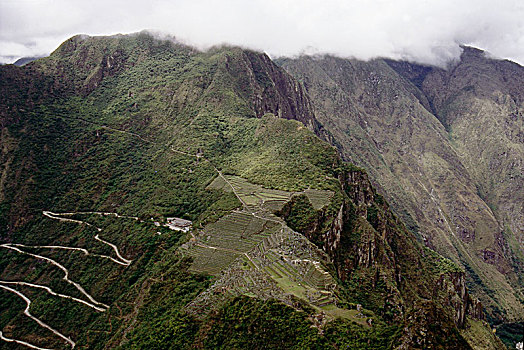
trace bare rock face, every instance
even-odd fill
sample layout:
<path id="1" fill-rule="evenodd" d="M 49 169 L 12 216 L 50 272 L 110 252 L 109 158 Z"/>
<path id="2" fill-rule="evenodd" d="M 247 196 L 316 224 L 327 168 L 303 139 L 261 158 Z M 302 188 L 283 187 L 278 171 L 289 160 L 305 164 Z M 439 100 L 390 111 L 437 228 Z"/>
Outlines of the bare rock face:
<path id="1" fill-rule="evenodd" d="M 309 100 L 305 95 L 303 87 L 294 79 L 279 67 L 275 65 L 267 55 L 250 51 L 242 51 L 240 60 L 233 62 L 233 58 L 228 57 L 225 64 L 232 74 L 244 73 L 249 80 L 248 86 L 251 86 L 253 90 L 252 103 L 255 109 L 256 115 L 260 117 L 267 113 L 271 113 L 285 119 L 293 119 L 298 120 L 306 124 L 316 123 L 313 117 L 312 109 Z M 236 64 L 236 69 L 232 68 Z"/>
<path id="2" fill-rule="evenodd" d="M 335 217 L 328 218 L 325 209 L 318 213 L 317 221 L 303 232 L 312 242 L 317 242 L 333 261 L 339 278 L 343 281 L 353 295 L 357 295 L 369 308 L 372 304 L 380 310 L 385 318 L 405 323 L 400 348 L 426 347 L 430 348 L 438 344 L 438 337 L 452 337 L 454 326 L 460 329 L 466 327 L 466 317 L 482 317 L 482 305 L 470 297 L 466 285 L 466 278 L 464 272 L 435 269 L 438 261 L 433 259 L 391 211 L 387 203 L 373 188 L 367 174 L 363 170 L 351 168 L 341 172 L 339 179 L 347 198 L 340 206 Z M 455 348 L 470 348 L 463 340 L 456 339 Z M 284 209 L 281 213 L 285 219 L 289 210 Z M 365 298 L 372 293 L 375 295 L 373 300 Z M 293 201 L 287 205 L 293 205 Z"/>
<path id="3" fill-rule="evenodd" d="M 485 319 L 481 302 L 477 299 L 470 296 L 466 286 L 466 275 L 462 272 L 448 272 L 447 274 L 443 274 L 436 285 L 440 289 L 449 292 L 448 303 L 454 310 L 454 323 L 460 328 L 464 328 L 466 325 L 466 316 L 469 316 L 475 319 L 481 320 Z"/>

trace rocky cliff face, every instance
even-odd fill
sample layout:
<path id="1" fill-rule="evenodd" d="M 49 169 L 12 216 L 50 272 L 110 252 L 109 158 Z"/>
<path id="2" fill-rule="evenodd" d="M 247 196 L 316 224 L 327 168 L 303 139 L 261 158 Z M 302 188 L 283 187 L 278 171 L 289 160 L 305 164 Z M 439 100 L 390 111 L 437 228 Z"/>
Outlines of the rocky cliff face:
<path id="1" fill-rule="evenodd" d="M 389 207 L 373 190 L 366 174 L 360 171 L 354 171 L 349 173 L 344 182 L 346 186 L 346 192 L 351 200 L 356 206 L 356 215 L 366 219 L 390 247 L 397 247 L 401 249 L 392 249 L 389 259 L 396 273 L 395 280 L 402 290 L 403 272 L 404 267 L 396 261 L 404 261 L 407 255 L 406 251 L 411 250 L 416 251 L 420 249 L 415 241 L 409 238 L 409 233 L 404 236 L 404 242 L 398 238 L 402 237 L 395 230 L 406 230 L 404 226 L 390 211 Z M 464 328 L 467 314 L 478 319 L 483 319 L 482 306 L 479 301 L 470 297 L 466 285 L 465 273 L 461 271 L 447 271 L 443 269 L 437 272 L 438 280 L 432 293 L 434 299 L 439 299 L 438 293 L 443 291 L 447 294 L 448 304 L 454 311 L 454 321 L 458 328 Z M 368 267 L 376 262 L 376 246 L 372 245 L 367 249 L 358 248 L 358 260 L 353 263 L 354 268 L 360 266 Z M 424 259 L 427 253 L 421 251 L 421 257 L 411 254 L 413 266 L 421 268 L 430 268 L 431 262 Z"/>
<path id="2" fill-rule="evenodd" d="M 251 51 L 240 50 L 236 49 L 233 56 L 226 56 L 225 62 L 221 62 L 223 66 L 236 82 L 239 94 L 247 93 L 257 117 L 270 113 L 285 119 L 294 119 L 300 121 L 306 125 L 312 130 L 318 132 L 319 130 L 319 124 L 314 117 L 311 105 L 309 99 L 305 94 L 304 87 L 273 62 L 267 55 Z"/>
<path id="3" fill-rule="evenodd" d="M 326 214 L 327 208 L 319 212 L 316 220 L 303 232 L 307 237 L 321 246 L 333 260 L 338 276 L 349 290 L 355 301 L 361 302 L 367 307 L 377 310 L 385 317 L 396 322 L 405 322 L 404 334 L 400 348 L 427 347 L 437 346 L 439 337 L 445 336 L 453 339 L 455 348 L 469 348 L 468 344 L 453 334 L 454 326 L 463 329 L 467 327 L 467 318 L 483 319 L 482 306 L 478 300 L 471 298 L 467 290 L 465 273 L 455 265 L 420 245 L 413 236 L 390 210 L 388 205 L 384 200 L 373 188 L 366 173 L 362 170 L 350 168 L 340 174 L 339 180 L 346 196 L 338 211 L 330 210 L 337 215 L 329 218 Z M 292 211 L 293 201 L 279 213 L 285 218 Z M 369 290 L 374 290 L 375 295 L 371 296 Z"/>
<path id="4" fill-rule="evenodd" d="M 455 324 L 461 328 L 464 328 L 466 324 L 466 316 L 470 316 L 473 318 L 480 320 L 485 320 L 485 318 L 481 302 L 477 299 L 470 296 L 467 289 L 466 282 L 466 277 L 464 272 L 449 272 L 442 275 L 435 287 L 451 293 L 448 298 L 448 303 L 455 310 L 454 317 Z"/>

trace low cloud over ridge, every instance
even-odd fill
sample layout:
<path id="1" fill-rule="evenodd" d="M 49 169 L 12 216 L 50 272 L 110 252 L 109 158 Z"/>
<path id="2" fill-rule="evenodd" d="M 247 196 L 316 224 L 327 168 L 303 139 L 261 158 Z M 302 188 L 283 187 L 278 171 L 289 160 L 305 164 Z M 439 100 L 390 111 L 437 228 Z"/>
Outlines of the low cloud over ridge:
<path id="1" fill-rule="evenodd" d="M 442 65 L 460 54 L 459 44 L 472 45 L 489 51 L 496 56 L 524 63 L 524 4 L 513 0 L 502 0 L 498 2 L 479 0 L 454 1 L 450 0 L 353 0 L 347 1 L 325 0 L 254 0 L 250 1 L 230 0 L 222 1 L 200 0 L 155 1 L 147 2 L 132 0 L 122 1 L 30 0 L 3 0 L 0 4 L 0 62 L 11 62 L 18 57 L 48 54 L 67 38 L 80 32 L 93 35 L 136 32 L 146 28 L 172 34 L 181 39 L 202 48 L 222 43 L 241 45 L 268 52 L 272 56 L 291 56 L 303 53 L 328 53 L 346 57 L 368 59 L 379 56 Z"/>

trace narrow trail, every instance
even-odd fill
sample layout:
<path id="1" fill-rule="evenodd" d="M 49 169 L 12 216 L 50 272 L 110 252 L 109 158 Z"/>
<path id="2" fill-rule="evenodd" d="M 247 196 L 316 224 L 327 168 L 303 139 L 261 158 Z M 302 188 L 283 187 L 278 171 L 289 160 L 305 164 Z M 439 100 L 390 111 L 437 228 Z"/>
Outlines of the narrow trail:
<path id="1" fill-rule="evenodd" d="M 256 270 L 260 270 L 259 266 L 254 262 L 248 254 L 247 252 L 245 253 L 244 254 L 253 265 L 255 266 Z"/>
<path id="2" fill-rule="evenodd" d="M 188 156 L 193 158 L 202 159 L 206 162 L 210 163 L 218 174 L 232 189 L 235 195 L 246 209 L 248 209 L 247 205 L 236 192 L 235 188 L 231 184 L 223 175 L 219 169 L 215 166 L 206 158 L 202 155 L 193 154 L 183 151 L 177 149 L 172 146 L 168 145 L 168 149 L 173 152 Z M 136 133 L 130 132 L 109 127 L 104 125 L 100 125 L 93 122 L 82 119 L 84 121 L 89 123 L 94 124 L 111 131 L 127 134 L 131 136 L 136 137 L 141 140 L 147 143 L 152 144 L 159 145 L 161 144 L 145 139 L 140 135 Z M 59 215 L 71 215 L 75 213 L 65 213 Z M 97 214 L 99 212 L 84 212 L 87 213 Z M 53 215 L 57 215 L 50 212 L 45 212 Z M 116 214 L 114 213 L 101 213 L 104 214 Z M 58 219 L 56 216 L 52 218 Z M 78 222 L 78 220 L 74 220 L 74 222 Z M 50 217 L 52 216 L 46 215 Z"/>
<path id="3" fill-rule="evenodd" d="M 148 140 L 144 138 L 140 135 L 135 133 L 117 129 L 110 127 L 109 127 L 105 125 L 101 125 L 93 123 L 93 124 L 98 125 L 102 128 L 112 131 L 130 135 L 138 138 L 143 141 L 147 143 L 153 144 L 157 144 L 155 142 Z"/>
<path id="4" fill-rule="evenodd" d="M 47 261 L 52 264 L 56 266 L 64 272 L 63 280 L 72 285 L 81 293 L 89 299 L 91 303 L 102 307 L 107 310 L 109 306 L 100 302 L 96 301 L 90 294 L 85 291 L 81 285 L 69 279 L 69 271 L 65 267 L 54 260 L 47 257 L 36 254 L 31 253 L 24 251 L 13 245 L 9 244 L 1 244 L 0 247 L 1 247 L 13 250 L 23 254 Z"/>
<path id="5" fill-rule="evenodd" d="M 48 211 L 43 211 L 43 215 L 49 218 L 61 221 L 71 222 L 80 224 L 84 224 L 95 228 L 100 233 L 102 229 L 91 224 L 85 221 L 67 218 L 64 218 L 64 216 L 70 216 L 78 214 L 92 214 L 106 216 L 114 216 L 120 218 L 127 218 L 139 221 L 138 217 L 120 215 L 116 213 L 100 212 L 75 212 L 59 213 L 55 213 Z M 111 247 L 120 261 L 115 260 L 117 259 L 112 258 L 110 259 L 121 265 L 129 266 L 132 262 L 132 260 L 126 259 L 121 255 L 117 246 L 99 237 L 98 233 L 94 238 L 102 243 L 107 245 Z"/>
<path id="6" fill-rule="evenodd" d="M 155 144 L 155 142 L 148 140 L 144 138 L 140 135 L 136 133 L 131 132 L 118 129 L 110 127 L 106 125 L 97 123 L 80 117 L 67 117 L 63 115 L 59 116 L 65 119 L 74 120 L 79 120 L 89 124 L 97 126 L 103 129 L 130 135 L 138 138 L 143 141 L 147 143 Z"/>
<path id="7" fill-rule="evenodd" d="M 134 216 L 121 215 L 117 213 L 113 212 L 101 212 L 93 211 L 73 212 L 55 213 L 48 211 L 44 211 L 44 215 L 48 216 L 49 218 L 49 215 L 54 216 L 62 216 L 83 215 L 92 215 L 109 216 L 113 216 L 118 218 L 122 218 L 133 219 L 139 221 L 141 220 L 138 217 Z M 45 214 L 47 213 L 48 215 Z"/>
<path id="8" fill-rule="evenodd" d="M 188 156 L 195 158 L 200 158 L 199 156 L 191 154 L 187 152 L 181 151 L 173 147 L 170 147 L 170 150 L 176 153 L 182 154 Z"/>
<path id="9" fill-rule="evenodd" d="M 259 267 L 251 258 L 248 254 L 247 252 L 242 252 L 232 249 L 207 245 L 199 242 L 198 242 L 194 245 L 201 247 L 211 249 L 224 251 L 240 255 L 244 255 L 249 261 L 251 261 L 257 270 L 259 269 Z"/>
<path id="10" fill-rule="evenodd" d="M 43 215 L 52 219 L 68 222 L 71 222 L 81 224 L 85 224 L 88 226 L 94 227 L 101 231 L 101 229 L 96 227 L 89 223 L 82 221 L 74 219 L 65 218 L 61 217 L 61 215 L 68 216 L 75 214 L 73 213 L 64 213 L 66 214 L 55 213 L 48 211 L 43 211 Z"/>
<path id="11" fill-rule="evenodd" d="M 36 322 L 42 327 L 47 329 L 56 335 L 63 339 L 68 343 L 74 348 L 76 344 L 73 342 L 71 338 L 64 335 L 48 325 L 39 319 L 32 315 L 29 311 L 31 303 L 31 300 L 22 293 L 16 290 L 1 284 L 0 283 L 0 288 L 1 288 L 16 294 L 26 302 L 26 307 L 24 311 L 24 314 Z M 35 348 L 42 349 L 33 345 L 32 347 Z"/>
<path id="12" fill-rule="evenodd" d="M 429 196 L 432 201 L 436 207 L 439 213 L 443 220 L 446 224 L 449 231 L 455 237 L 455 233 L 451 227 L 451 226 L 443 212 L 440 205 L 438 201 L 435 197 L 432 192 L 428 191 L 428 190 L 422 182 L 418 181 L 418 182 Z"/>
<path id="13" fill-rule="evenodd" d="M 224 248 L 220 247 L 211 246 L 198 242 L 194 244 L 197 246 L 199 246 L 205 248 L 211 249 L 224 251 L 232 253 L 241 255 L 245 253 L 238 251 L 237 251 L 233 249 Z"/>
<path id="14" fill-rule="evenodd" d="M 43 289 L 52 295 L 66 299 L 72 300 L 85 305 L 97 311 L 102 312 L 106 311 L 106 309 L 100 307 L 78 298 L 54 292 L 52 289 L 46 286 L 20 281 L 6 281 L 0 280 L 0 284 L 6 285 L 7 284 L 17 285 Z"/>
<path id="15" fill-rule="evenodd" d="M 284 226 L 284 222 L 279 220 L 266 217 L 263 217 L 258 215 L 254 212 L 250 213 L 255 217 L 260 219 L 269 221 L 277 223 L 283 226 Z"/>
<path id="16" fill-rule="evenodd" d="M 464 246 L 461 240 L 457 238 L 457 237 L 446 217 L 443 212 L 438 201 L 435 197 L 432 192 L 428 191 L 422 182 L 418 181 L 419 183 L 428 194 L 431 200 L 432 200 L 444 222 L 446 223 L 448 229 L 451 234 L 451 238 L 457 243 L 453 244 L 449 237 L 444 236 L 445 239 L 450 246 L 455 248 L 458 251 L 466 255 L 472 265 L 477 265 L 472 258 L 468 251 Z"/>
<path id="17" fill-rule="evenodd" d="M 52 349 L 39 347 L 35 345 L 28 343 L 24 341 L 10 338 L 5 337 L 2 332 L 1 330 L 0 332 L 0 339 L 1 339 L 7 342 L 12 343 L 20 344 L 33 349 L 44 350 L 54 350 Z"/>

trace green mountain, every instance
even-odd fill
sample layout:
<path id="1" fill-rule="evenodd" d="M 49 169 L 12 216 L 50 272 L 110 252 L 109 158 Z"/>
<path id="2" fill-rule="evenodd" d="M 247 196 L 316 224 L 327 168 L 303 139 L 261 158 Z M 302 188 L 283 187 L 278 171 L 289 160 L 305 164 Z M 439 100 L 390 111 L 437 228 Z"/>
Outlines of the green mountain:
<path id="1" fill-rule="evenodd" d="M 489 319 L 495 324 L 506 322 L 522 322 L 524 313 L 524 297 L 522 289 L 524 216 L 523 209 L 524 198 L 523 147 L 523 89 L 524 69 L 515 63 L 489 58 L 481 50 L 465 47 L 461 59 L 445 69 L 389 60 L 379 59 L 367 62 L 333 57 L 303 57 L 296 59 L 283 59 L 278 63 L 305 85 L 317 118 L 327 132 L 323 137 L 338 148 L 343 158 L 367 169 L 373 182 L 414 234 L 426 245 L 462 266 L 466 270 L 469 290 L 482 301 Z"/>
<path id="2" fill-rule="evenodd" d="M 469 294 L 464 270 L 455 262 L 422 245 L 372 186 L 366 171 L 342 160 L 336 149 L 316 135 L 335 141 L 337 134 L 328 128 L 308 94 L 309 86 L 298 81 L 263 54 L 234 47 L 216 47 L 204 53 L 171 40 L 157 40 L 145 32 L 133 35 L 106 37 L 76 36 L 66 41 L 51 55 L 22 66 L 0 66 L 1 175 L 0 180 L 0 346 L 6 348 L 38 348 L 211 349 L 327 349 L 416 349 L 499 349 L 504 347 L 486 322 L 481 304 Z"/>

